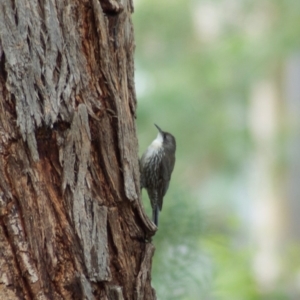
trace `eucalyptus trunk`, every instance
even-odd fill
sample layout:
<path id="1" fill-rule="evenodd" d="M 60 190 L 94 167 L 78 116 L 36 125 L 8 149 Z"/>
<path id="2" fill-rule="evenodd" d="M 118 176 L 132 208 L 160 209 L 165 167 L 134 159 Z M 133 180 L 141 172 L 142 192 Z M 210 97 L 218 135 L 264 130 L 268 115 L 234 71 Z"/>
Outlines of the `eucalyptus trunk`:
<path id="1" fill-rule="evenodd" d="M 0 8 L 0 299 L 155 299 L 155 293 L 151 286 L 151 261 L 154 250 L 153 244 L 145 242 L 148 237 L 154 234 L 155 227 L 145 214 L 140 201 L 139 172 L 135 123 L 136 101 L 134 82 L 134 40 L 131 16 L 133 9 L 132 0 L 117 1 L 113 0 L 43 0 L 1 0 Z"/>

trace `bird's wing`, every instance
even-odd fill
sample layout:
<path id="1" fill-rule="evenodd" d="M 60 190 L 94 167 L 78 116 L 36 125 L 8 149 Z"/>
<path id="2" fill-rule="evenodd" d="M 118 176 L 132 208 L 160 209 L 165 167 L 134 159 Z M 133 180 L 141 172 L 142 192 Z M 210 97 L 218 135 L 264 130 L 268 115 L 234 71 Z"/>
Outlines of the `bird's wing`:
<path id="1" fill-rule="evenodd" d="M 159 190 L 158 203 L 160 210 L 162 209 L 163 199 L 168 189 L 170 180 L 171 179 L 171 175 L 174 168 L 175 160 L 175 156 L 173 155 L 174 156 L 165 157 L 162 161 L 160 174 L 162 174 L 162 175 L 159 181 Z"/>

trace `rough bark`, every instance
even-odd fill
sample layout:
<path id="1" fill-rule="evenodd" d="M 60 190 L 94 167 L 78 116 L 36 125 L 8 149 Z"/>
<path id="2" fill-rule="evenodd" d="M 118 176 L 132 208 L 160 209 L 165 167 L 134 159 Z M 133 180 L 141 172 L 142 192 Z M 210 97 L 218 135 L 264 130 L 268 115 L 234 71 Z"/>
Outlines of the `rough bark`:
<path id="1" fill-rule="evenodd" d="M 134 65 L 133 61 L 134 43 L 131 15 L 133 11 L 132 0 L 79 0 L 1 0 L 0 5 L 0 299 L 155 299 L 155 293 L 151 286 L 151 260 L 154 250 L 152 244 L 146 242 L 146 238 L 154 234 L 155 227 L 144 213 L 140 200 L 139 175 L 135 123 L 136 101 L 134 85 Z"/>

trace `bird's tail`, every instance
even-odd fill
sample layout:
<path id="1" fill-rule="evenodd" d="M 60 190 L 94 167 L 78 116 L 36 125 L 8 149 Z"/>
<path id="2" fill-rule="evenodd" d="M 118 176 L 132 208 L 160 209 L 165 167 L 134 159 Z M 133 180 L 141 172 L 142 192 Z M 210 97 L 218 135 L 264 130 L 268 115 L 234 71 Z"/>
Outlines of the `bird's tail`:
<path id="1" fill-rule="evenodd" d="M 156 226 L 158 227 L 159 210 L 159 209 L 158 205 L 155 205 L 155 206 L 152 211 L 152 219 Z"/>

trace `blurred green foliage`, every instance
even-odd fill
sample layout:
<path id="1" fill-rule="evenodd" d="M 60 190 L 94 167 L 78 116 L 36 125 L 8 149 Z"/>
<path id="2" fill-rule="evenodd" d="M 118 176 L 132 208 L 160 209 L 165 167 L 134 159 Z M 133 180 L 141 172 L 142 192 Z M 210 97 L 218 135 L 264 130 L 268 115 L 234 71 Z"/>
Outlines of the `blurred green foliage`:
<path id="1" fill-rule="evenodd" d="M 252 84 L 263 78 L 280 74 L 281 63 L 292 52 L 299 49 L 300 25 L 300 0 L 242 0 L 238 1 L 220 0 L 203 1 L 193 0 L 140 0 L 135 3 L 134 23 L 136 43 L 136 83 L 138 99 L 138 130 L 141 154 L 155 137 L 157 133 L 153 123 L 174 134 L 177 141 L 177 160 L 169 190 L 165 198 L 158 231 L 154 239 L 156 250 L 153 264 L 152 281 L 160 300 L 177 299 L 187 300 L 206 299 L 225 300 L 290 299 L 281 287 L 267 294 L 262 294 L 256 284 L 251 264 L 252 250 L 246 238 L 247 232 L 241 218 L 243 208 L 239 207 L 236 185 L 243 189 L 243 178 L 248 156 L 253 147 L 248 122 L 248 104 Z M 217 36 L 205 37 L 199 30 L 199 19 L 204 18 L 202 11 L 207 5 L 218 13 L 215 22 L 219 23 Z M 144 205 L 151 216 L 147 194 L 143 192 Z"/>

